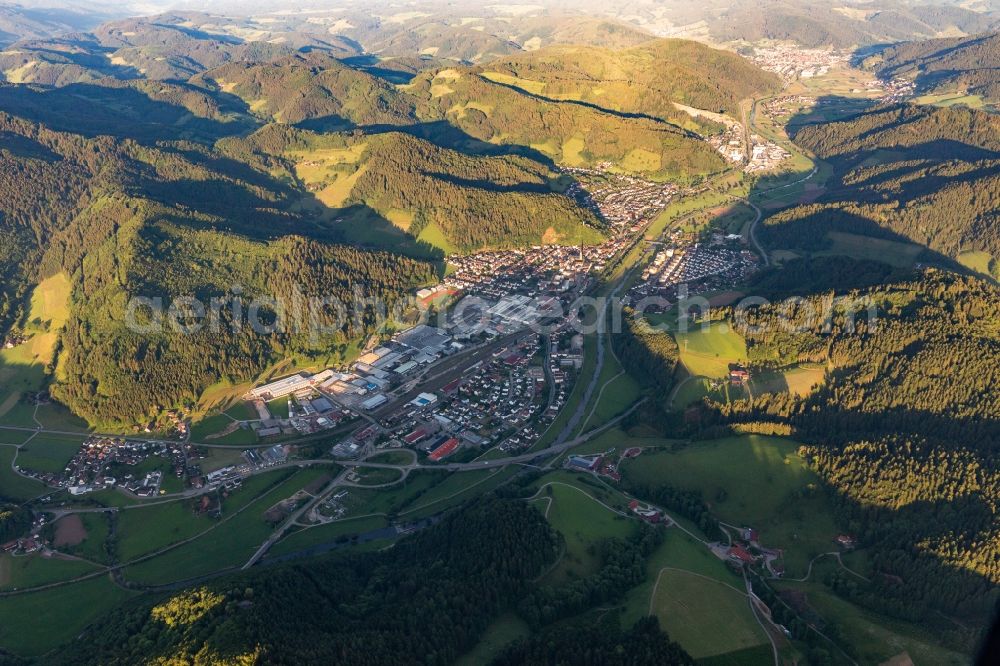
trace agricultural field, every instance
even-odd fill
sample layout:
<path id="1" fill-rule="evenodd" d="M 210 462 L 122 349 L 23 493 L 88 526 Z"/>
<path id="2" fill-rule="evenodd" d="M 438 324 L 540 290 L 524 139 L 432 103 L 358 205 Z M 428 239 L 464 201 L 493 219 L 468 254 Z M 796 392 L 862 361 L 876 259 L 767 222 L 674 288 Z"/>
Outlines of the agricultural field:
<path id="1" fill-rule="evenodd" d="M 0 648 L 25 656 L 37 656 L 51 650 L 53 645 L 68 641 L 79 634 L 84 627 L 139 593 L 124 590 L 114 584 L 105 575 L 84 581 L 37 592 L 0 598 Z"/>
<path id="2" fill-rule="evenodd" d="M 193 578 L 240 565 L 250 558 L 258 546 L 266 540 L 272 531 L 272 526 L 265 521 L 264 513 L 277 503 L 289 497 L 326 472 L 318 469 L 307 469 L 298 472 L 265 493 L 238 512 L 228 511 L 215 528 L 191 542 L 182 545 L 163 554 L 125 569 L 125 578 L 144 584 L 161 584 Z"/>
<path id="3" fill-rule="evenodd" d="M 120 511 L 118 515 L 118 553 L 120 561 L 127 562 L 196 535 L 212 527 L 218 522 L 204 515 L 196 514 L 193 508 L 193 500 L 182 500 L 146 507 L 133 508 Z"/>
<path id="4" fill-rule="evenodd" d="M 80 560 L 57 557 L 47 557 L 39 553 L 16 557 L 8 554 L 0 555 L 0 590 L 26 589 L 60 581 L 70 580 L 97 570 L 94 565 Z"/>
<path id="5" fill-rule="evenodd" d="M 650 604 L 650 611 L 658 618 L 663 629 L 695 659 L 717 656 L 769 643 L 768 637 L 755 619 L 749 607 L 747 594 L 737 587 L 687 571 L 665 569 L 660 572 Z"/>
<path id="6" fill-rule="evenodd" d="M 28 442 L 22 446 L 17 456 L 16 465 L 23 469 L 45 472 L 59 473 L 63 471 L 68 463 L 79 450 L 84 440 L 83 436 L 60 435 L 44 433 L 39 433 Z"/>
<path id="7" fill-rule="evenodd" d="M 677 451 L 644 455 L 624 463 L 621 471 L 629 481 L 648 486 L 664 485 L 700 492 L 713 514 L 723 521 L 739 527 L 748 526 L 758 530 L 763 546 L 784 549 L 788 578 L 805 575 L 809 560 L 821 553 L 837 550 L 834 539 L 838 533 L 827 496 L 818 479 L 797 452 L 798 444 L 788 439 L 750 435 L 694 443 Z"/>
<path id="8" fill-rule="evenodd" d="M 920 245 L 874 238 L 866 236 L 848 233 L 830 231 L 827 235 L 832 242 L 832 247 L 816 254 L 823 255 L 845 255 L 857 259 L 879 261 L 895 266 L 905 268 L 913 266 L 923 249 Z"/>
<path id="9" fill-rule="evenodd" d="M 102 513 L 83 513 L 66 515 L 54 523 L 51 527 L 53 547 L 61 552 L 84 558 L 93 561 L 109 564 L 111 560 L 106 549 L 106 544 L 110 530 L 108 514 Z"/>
<path id="10" fill-rule="evenodd" d="M 975 109 L 982 109 L 987 105 L 986 101 L 979 95 L 975 94 L 969 94 L 964 91 L 953 91 L 950 92 L 927 94 L 914 98 L 912 103 L 946 107 L 955 106 L 960 105 Z"/>
<path id="11" fill-rule="evenodd" d="M 15 472 L 11 467 L 12 462 L 18 450 L 13 446 L 0 446 L 0 494 L 13 500 L 28 500 L 42 495 L 51 491 L 48 487 L 36 480 L 23 477 Z M 2 437 L 7 438 L 6 433 Z"/>

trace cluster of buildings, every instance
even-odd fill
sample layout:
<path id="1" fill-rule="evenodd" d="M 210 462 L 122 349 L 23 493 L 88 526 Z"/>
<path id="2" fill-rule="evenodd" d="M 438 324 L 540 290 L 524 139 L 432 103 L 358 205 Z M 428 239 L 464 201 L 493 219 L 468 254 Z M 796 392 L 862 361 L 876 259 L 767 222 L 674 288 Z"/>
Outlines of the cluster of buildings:
<path id="1" fill-rule="evenodd" d="M 609 454 L 601 454 L 588 456 L 582 455 L 574 455 L 567 458 L 564 464 L 564 468 L 570 471 L 590 473 L 600 476 L 608 478 L 616 482 L 621 480 L 617 462 Z"/>
<path id="2" fill-rule="evenodd" d="M 650 505 L 642 503 L 637 500 L 632 500 L 629 504 L 629 510 L 641 519 L 652 524 L 659 524 L 661 523 L 668 524 L 670 521 L 663 512 L 659 509 Z"/>
<path id="3" fill-rule="evenodd" d="M 809 49 L 789 43 L 753 47 L 753 53 L 748 57 L 760 68 L 777 74 L 787 81 L 812 78 L 825 75 L 833 68 L 847 64 L 851 56 L 851 51 L 838 49 Z"/>
<path id="4" fill-rule="evenodd" d="M 637 232 L 654 216 L 664 209 L 679 191 L 674 183 L 658 183 L 627 175 L 613 173 L 607 170 L 610 164 L 599 165 L 598 169 L 566 168 L 565 172 L 573 175 L 578 179 L 567 189 L 566 194 L 593 211 L 607 223 L 614 236 Z"/>
<path id="5" fill-rule="evenodd" d="M 546 293 L 562 293 L 585 288 L 592 273 L 600 272 L 614 255 L 623 249 L 627 241 L 622 239 L 589 246 L 540 245 L 524 250 L 487 251 L 465 256 L 450 256 L 448 261 L 454 272 L 445 279 L 445 284 L 466 294 L 498 301 L 514 294 L 518 294 L 534 298 Z"/>
<path id="6" fill-rule="evenodd" d="M 639 281 L 629 290 L 628 297 L 630 301 L 637 301 L 650 296 L 657 296 L 668 299 L 677 299 L 679 285 L 686 285 L 689 295 L 719 288 L 725 288 L 745 278 L 758 267 L 758 258 L 751 252 L 739 246 L 740 236 L 732 233 L 723 239 L 729 246 L 707 246 L 699 243 L 686 247 L 667 247 L 657 252 L 652 261 L 644 270 Z"/>
<path id="7" fill-rule="evenodd" d="M 550 402 L 550 392 L 546 390 L 545 370 L 541 363 L 539 336 L 527 335 L 521 340 L 499 350 L 441 388 L 438 393 L 421 393 L 381 421 L 378 426 L 370 426 L 364 438 L 369 444 L 374 433 L 385 447 L 407 447 L 426 454 L 430 462 L 442 461 L 464 448 L 482 450 L 500 441 L 504 450 L 524 449 L 537 441 L 540 425 L 545 423 L 543 411 Z M 357 456 L 366 446 L 356 436 L 334 447 L 334 455 Z"/>
<path id="8" fill-rule="evenodd" d="M 79 495 L 107 488 L 120 487 L 138 496 L 146 497 L 159 494 L 165 468 L 169 466 L 169 471 L 179 478 L 185 478 L 189 445 L 178 443 L 168 443 L 94 436 L 86 440 L 61 473 L 45 473 L 17 468 L 21 473 L 38 479 L 48 485 L 67 489 L 71 495 Z M 143 466 L 151 457 L 160 457 L 166 464 L 143 472 L 136 472 L 134 467 Z"/>
<path id="9" fill-rule="evenodd" d="M 743 170 L 747 173 L 755 173 L 774 170 L 779 166 L 781 162 L 790 157 L 790 153 L 776 143 L 769 141 L 755 133 L 750 135 L 750 155 L 745 154 L 745 132 L 742 124 L 734 120 L 723 117 L 722 121 L 725 125 L 725 130 L 718 134 L 707 137 L 707 141 L 730 163 L 736 164 L 745 162 Z"/>
<path id="10" fill-rule="evenodd" d="M 37 516 L 33 521 L 31 527 L 27 531 L 27 536 L 16 538 L 8 541 L 0 545 L 0 553 L 9 554 L 13 556 L 29 555 L 47 549 L 47 542 L 43 532 L 47 522 L 47 518 L 43 514 Z"/>
<path id="11" fill-rule="evenodd" d="M 706 137 L 706 141 L 730 163 L 741 163 L 745 160 L 744 129 L 741 123 L 726 117 L 721 117 L 720 121 L 726 126 L 723 132 Z"/>
<path id="12" fill-rule="evenodd" d="M 877 93 L 879 102 L 886 103 L 891 103 L 901 101 L 909 98 L 913 96 L 915 92 L 915 82 L 901 77 L 894 77 L 896 78 L 886 79 L 876 78 L 866 83 L 866 91 Z"/>
<path id="13" fill-rule="evenodd" d="M 768 141 L 756 134 L 751 134 L 751 153 L 748 161 L 743 170 L 748 173 L 755 173 L 775 170 L 782 162 L 792 156 L 789 152 L 776 143 Z"/>

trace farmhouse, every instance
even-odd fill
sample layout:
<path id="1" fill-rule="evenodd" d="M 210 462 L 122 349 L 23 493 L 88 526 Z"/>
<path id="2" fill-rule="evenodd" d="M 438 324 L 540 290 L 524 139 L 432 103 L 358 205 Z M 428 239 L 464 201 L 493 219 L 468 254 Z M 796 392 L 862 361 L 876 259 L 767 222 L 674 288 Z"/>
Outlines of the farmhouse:
<path id="1" fill-rule="evenodd" d="M 728 552 L 730 560 L 737 563 L 746 564 L 752 563 L 755 558 L 750 553 L 740 546 L 736 545 L 731 547 Z"/>
<path id="2" fill-rule="evenodd" d="M 749 370 L 739 364 L 733 363 L 729 365 L 729 378 L 732 385 L 736 386 L 740 386 L 748 382 L 750 378 Z"/>

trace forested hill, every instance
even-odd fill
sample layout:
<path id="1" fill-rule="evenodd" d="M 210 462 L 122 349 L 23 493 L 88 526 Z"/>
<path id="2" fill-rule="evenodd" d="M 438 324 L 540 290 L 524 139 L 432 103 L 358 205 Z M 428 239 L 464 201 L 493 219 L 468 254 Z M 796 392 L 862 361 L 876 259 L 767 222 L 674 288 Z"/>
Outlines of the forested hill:
<path id="1" fill-rule="evenodd" d="M 655 177 L 682 179 L 722 170 L 725 165 L 718 153 L 706 142 L 686 130 L 656 119 L 630 117 L 570 101 L 551 100 L 531 94 L 525 90 L 490 79 L 473 68 L 454 68 L 421 73 L 404 89 L 418 101 L 418 114 L 423 118 L 447 122 L 475 141 L 526 147 L 563 166 L 592 167 L 603 162 L 614 162 L 620 169 Z"/>
<path id="2" fill-rule="evenodd" d="M 682 122 L 688 117 L 676 109 L 676 103 L 739 117 L 739 101 L 753 96 L 776 92 L 780 89 L 780 81 L 776 75 L 762 71 L 740 56 L 688 40 L 664 39 L 645 43 L 632 49 L 616 50 L 578 46 L 557 46 L 492 62 L 482 67 L 487 77 L 551 99 L 583 101 L 609 110 Z"/>
<path id="3" fill-rule="evenodd" d="M 805 393 L 767 392 L 760 383 L 743 399 L 707 397 L 680 412 L 665 416 L 650 412 L 647 422 L 662 418 L 670 432 L 707 440 L 731 432 L 791 435 L 830 493 L 839 526 L 858 540 L 874 575 L 863 581 L 841 571 L 824 581 L 849 600 L 891 616 L 921 623 L 959 651 L 972 651 L 1000 599 L 1000 528 L 995 519 L 1000 499 L 1000 398 L 993 388 L 1000 380 L 1000 288 L 989 281 L 935 269 L 892 274 L 884 265 L 838 257 L 789 260 L 784 267 L 767 269 L 747 286 L 770 303 L 714 313 L 730 319 L 745 343 L 752 377 L 805 364 L 825 368 L 823 381 Z M 678 364 L 678 347 L 666 333 L 632 329 L 622 342 L 621 360 L 629 368 L 640 363 L 660 378 L 658 395 L 667 395 Z M 711 516 L 707 491 L 690 516 Z"/>
<path id="4" fill-rule="evenodd" d="M 917 243 L 942 256 L 957 258 L 974 253 L 986 253 L 985 265 L 1000 258 L 1000 116 L 960 107 L 947 108 L 901 105 L 873 110 L 844 121 L 807 126 L 796 134 L 795 142 L 832 164 L 834 172 L 827 193 L 811 204 L 797 206 L 766 218 L 760 235 L 766 246 L 814 251 L 830 247 L 829 232 L 843 232 Z"/>
<path id="5" fill-rule="evenodd" d="M 346 321 L 338 332 L 319 341 L 295 333 L 291 322 L 271 336 L 257 335 L 243 322 L 189 335 L 138 333 L 125 326 L 124 313 L 130 296 L 173 298 L 186 295 L 220 296 L 239 283 L 251 294 L 286 298 L 297 288 L 309 293 L 338 296 L 348 302 L 354 283 L 390 303 L 435 279 L 435 266 L 428 262 L 340 244 L 337 232 L 310 214 L 296 211 L 302 193 L 198 145 L 182 144 L 152 148 L 104 137 L 92 139 L 52 130 L 21 119 L 0 114 L 0 215 L 3 329 L 12 324 L 31 286 L 43 277 L 64 271 L 76 285 L 62 342 L 60 379 L 52 387 L 53 395 L 93 423 L 130 425 L 149 422 L 165 407 L 194 403 L 204 388 L 224 378 L 240 382 L 254 378 L 270 364 L 292 352 L 334 354 L 366 332 L 364 320 Z"/>
<path id="6" fill-rule="evenodd" d="M 125 79 L 136 78 L 175 81 L 185 81 L 196 74 L 232 61 L 264 61 L 294 51 L 288 46 L 263 42 L 250 42 L 223 34 L 205 32 L 190 28 L 188 18 L 180 13 L 154 17 L 130 19 L 102 24 L 90 32 L 69 34 L 55 39 L 20 42 L 0 53 L 0 70 L 4 71 L 7 80 L 16 83 L 30 82 L 54 85 L 97 80 L 104 77 Z M 357 52 L 352 49 L 344 48 L 339 51 L 346 56 Z"/>
<path id="7" fill-rule="evenodd" d="M 934 39 L 900 44 L 889 47 L 865 59 L 862 66 L 887 78 L 901 76 L 914 80 L 920 90 L 929 92 L 938 91 L 966 90 L 970 94 L 976 94 L 993 101 L 1000 101 L 1000 33 L 994 32 L 966 37 Z"/>
<path id="8" fill-rule="evenodd" d="M 415 121 L 413 103 L 386 81 L 345 65 L 331 56 L 318 52 L 282 57 L 265 63 L 233 62 L 204 73 L 191 80 L 196 85 L 207 85 L 218 92 L 234 94 L 245 102 L 252 113 L 262 118 L 290 124 L 298 124 L 305 120 L 314 120 L 328 130 L 342 129 L 360 125 L 407 125 Z"/>
<path id="9" fill-rule="evenodd" d="M 983 32 L 996 25 L 997 15 L 966 8 L 938 3 L 917 3 L 893 0 L 878 0 L 846 6 L 821 0 L 709 0 L 702 3 L 684 3 L 695 5 L 694 15 L 703 18 L 712 37 L 719 42 L 738 40 L 751 42 L 765 39 L 793 41 L 811 48 L 832 46 L 842 48 L 934 37 L 950 30 L 968 34 Z"/>
<path id="10" fill-rule="evenodd" d="M 811 294 L 803 307 L 765 306 L 748 310 L 737 327 L 747 341 L 749 360 L 755 370 L 801 362 L 823 363 L 828 369 L 824 385 L 808 395 L 767 394 L 714 407 L 725 421 L 779 423 L 792 426 L 796 438 L 807 443 L 804 453 L 836 492 L 840 517 L 872 551 L 873 568 L 878 574 L 872 587 L 843 583 L 842 592 L 870 606 L 909 619 L 926 619 L 938 611 L 965 615 L 972 626 L 981 626 L 1000 599 L 1000 528 L 994 518 L 1000 502 L 1000 421 L 1000 399 L 994 389 L 1000 378 L 1000 289 L 987 281 L 931 269 L 911 279 L 899 280 L 849 293 L 837 293 L 854 304 L 830 308 L 831 292 Z M 810 272 L 807 264 L 773 276 L 792 290 L 802 287 L 797 268 Z M 827 324 L 824 318 L 805 322 L 812 312 L 832 312 Z M 962 640 L 975 641 L 974 631 Z"/>

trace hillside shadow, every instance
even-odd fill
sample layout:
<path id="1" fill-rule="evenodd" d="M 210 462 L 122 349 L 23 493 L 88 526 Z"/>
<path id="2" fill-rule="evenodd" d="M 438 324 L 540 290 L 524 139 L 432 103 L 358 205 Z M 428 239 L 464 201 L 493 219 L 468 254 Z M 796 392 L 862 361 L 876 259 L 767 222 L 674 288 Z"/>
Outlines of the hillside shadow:
<path id="1" fill-rule="evenodd" d="M 183 106 L 153 99 L 138 90 L 128 87 L 109 87 L 91 84 L 77 83 L 63 87 L 45 89 L 26 85 L 6 86 L 0 96 L 0 110 L 44 124 L 53 130 L 71 132 L 91 138 L 102 135 L 131 139 L 146 144 L 183 138 L 210 141 L 223 137 L 248 132 L 253 126 L 248 121 L 240 119 L 227 122 L 195 115 Z"/>
<path id="2" fill-rule="evenodd" d="M 340 60 L 349 66 L 359 69 L 396 85 L 404 85 L 408 84 L 415 78 L 416 74 L 408 71 L 395 69 L 388 66 L 377 56 L 369 54 L 341 58 Z M 359 46 L 359 52 L 364 49 Z"/>
<path id="3" fill-rule="evenodd" d="M 786 130 L 793 141 L 797 133 L 804 127 L 829 122 L 837 122 L 853 118 L 880 105 L 877 101 L 869 99 L 848 97 L 836 95 L 824 95 L 816 98 L 813 106 L 790 117 L 786 123 Z"/>
<path id="4" fill-rule="evenodd" d="M 832 96 L 820 97 L 816 105 L 790 117 L 789 123 L 797 129 L 791 139 L 808 155 L 814 144 L 826 157 L 817 160 L 817 171 L 763 175 L 755 182 L 749 198 L 761 207 L 763 216 L 755 231 L 759 241 L 771 251 L 780 250 L 839 253 L 864 261 L 879 261 L 898 267 L 918 262 L 969 275 L 971 271 L 941 250 L 930 248 L 926 236 L 895 231 L 883 218 L 887 211 L 899 211 L 922 197 L 931 197 L 953 186 L 967 187 L 993 172 L 987 161 L 1000 157 L 998 152 L 950 138 L 921 137 L 900 127 L 875 125 L 839 136 L 836 126 L 809 133 L 809 143 L 801 133 L 803 128 L 820 123 L 850 121 L 874 106 L 868 101 Z M 865 237 L 900 244 L 895 246 L 863 245 Z M 969 170 L 951 169 L 948 165 L 959 161 L 969 163 Z M 850 234 L 835 245 L 831 232 Z M 893 130 L 907 138 L 905 145 L 899 145 Z M 882 107 L 890 113 L 901 105 L 893 104 Z"/>
<path id="5" fill-rule="evenodd" d="M 375 135 L 396 132 L 404 133 L 427 141 L 439 147 L 455 150 L 473 156 L 519 156 L 529 158 L 552 168 L 556 166 L 552 158 L 538 150 L 530 147 L 510 144 L 496 144 L 480 140 L 444 120 L 421 122 L 410 125 L 370 125 L 357 128 L 367 134 Z"/>
<path id="6" fill-rule="evenodd" d="M 460 187 L 480 189 L 496 193 L 550 194 L 553 190 L 548 184 L 542 183 L 522 182 L 509 185 L 504 185 L 482 179 L 467 179 L 445 173 L 433 172 L 425 172 L 426 175 Z"/>
<path id="7" fill-rule="evenodd" d="M 132 66 L 111 63 L 111 57 L 115 49 L 101 45 L 91 37 L 82 35 L 77 38 L 64 37 L 47 40 L 35 40 L 22 43 L 24 50 L 44 62 L 71 64 L 87 69 L 94 70 L 122 80 L 143 77 L 140 71 Z"/>
<path id="8" fill-rule="evenodd" d="M 623 119 L 642 120 L 654 123 L 690 139 L 700 140 L 701 136 L 695 132 L 686 129 L 663 118 L 649 114 L 633 112 L 626 112 L 613 109 L 583 100 L 551 98 L 537 93 L 533 93 L 515 85 L 500 82 L 480 76 L 480 78 L 488 84 L 505 88 L 516 93 L 548 104 L 559 105 L 569 105 L 581 107 L 604 114 Z"/>

